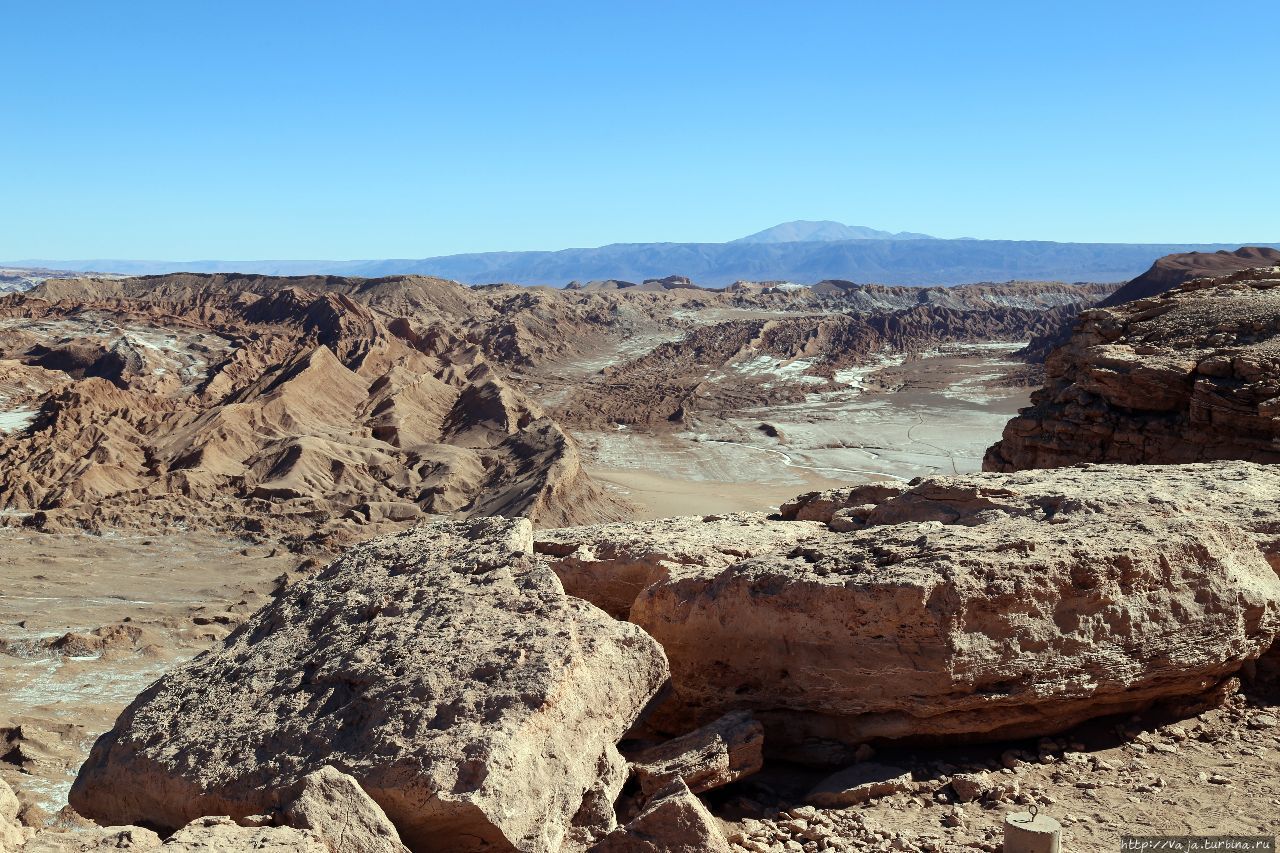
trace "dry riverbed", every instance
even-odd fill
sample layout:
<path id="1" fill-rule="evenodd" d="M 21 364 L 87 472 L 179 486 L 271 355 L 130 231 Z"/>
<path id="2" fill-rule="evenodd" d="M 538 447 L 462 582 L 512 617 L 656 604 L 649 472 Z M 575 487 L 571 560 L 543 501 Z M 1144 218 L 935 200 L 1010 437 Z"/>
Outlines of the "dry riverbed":
<path id="1" fill-rule="evenodd" d="M 720 418 L 699 418 L 679 432 L 653 434 L 626 428 L 578 433 L 590 475 L 639 507 L 641 517 L 771 509 L 798 493 L 849 484 L 978 471 L 986 448 L 1000 438 L 1004 424 L 1028 402 L 1030 389 L 1017 381 L 1026 366 L 1009 356 L 1020 344 L 955 345 L 908 359 L 887 355 L 874 364 L 836 373 L 841 390 L 808 393 L 803 401 L 732 413 Z"/>

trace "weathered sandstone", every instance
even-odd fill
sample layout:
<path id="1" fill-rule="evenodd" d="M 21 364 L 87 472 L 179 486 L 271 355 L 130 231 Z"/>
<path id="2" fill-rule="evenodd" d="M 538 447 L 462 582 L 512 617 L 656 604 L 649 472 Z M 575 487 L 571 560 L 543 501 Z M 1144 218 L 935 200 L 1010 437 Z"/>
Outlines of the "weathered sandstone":
<path id="1" fill-rule="evenodd" d="M 45 829 L 33 835 L 24 845 L 10 848 L 0 847 L 6 853 L 84 853 L 90 851 L 124 850 L 131 851 L 149 851 L 172 850 L 162 846 L 162 840 L 155 832 L 141 827 L 118 827 L 81 827 L 75 830 L 55 829 Z M 308 853 L 320 853 L 324 848 L 312 847 Z"/>
<path id="2" fill-rule="evenodd" d="M 580 812 L 600 815 L 599 800 L 613 801 L 626 775 L 615 745 L 667 677 L 663 652 L 644 632 L 564 593 L 554 574 L 531 558 L 532 532 L 528 520 L 486 519 L 437 523 L 357 546 L 310 581 L 289 587 L 215 649 L 161 679 L 139 697 L 95 746 L 70 795 L 76 809 L 98 821 L 178 827 L 201 815 L 245 816 L 273 811 L 294 799 L 306 776 L 329 764 L 354 778 L 390 819 L 410 850 L 515 850 L 542 853 L 558 852 Z"/>
<path id="3" fill-rule="evenodd" d="M 354 778 L 328 765 L 304 777 L 299 795 L 282 810 L 281 816 L 285 824 L 296 829 L 309 830 L 320 836 L 331 853 L 407 853 L 407 849 L 401 844 L 396 830 L 380 807 L 367 795 Z"/>
<path id="4" fill-rule="evenodd" d="M 0 853 L 18 849 L 26 839 L 26 834 L 18 818 L 20 804 L 12 789 L 4 780 L 0 778 Z"/>
<path id="5" fill-rule="evenodd" d="M 616 829 L 590 848 L 590 853 L 730 853 L 731 849 L 715 818 L 681 780 L 677 779 L 657 791 L 647 802 L 639 815 L 624 826 Z"/>
<path id="6" fill-rule="evenodd" d="M 831 775 L 817 784 L 806 797 L 807 801 L 818 806 L 832 808 L 843 808 L 862 803 L 874 798 L 910 789 L 912 782 L 912 774 L 903 768 L 869 762 L 859 763 Z"/>
<path id="7" fill-rule="evenodd" d="M 787 511 L 812 521 L 776 521 L 750 516 L 701 523 L 701 539 L 716 559 L 684 559 L 675 573 L 660 565 L 625 612 L 663 645 L 672 664 L 672 696 L 656 709 L 650 723 L 677 732 L 735 710 L 751 709 L 765 725 L 768 753 L 821 762 L 847 762 L 854 745 L 881 737 L 1022 737 L 1059 731 L 1090 717 L 1141 709 L 1159 700 L 1202 695 L 1267 649 L 1280 626 L 1280 583 L 1263 553 L 1274 554 L 1280 516 L 1271 500 L 1280 477 L 1265 465 L 1223 463 L 1197 466 L 1103 466 L 1047 472 L 929 479 L 908 488 L 857 488 L 798 498 Z M 614 596 L 606 565 L 589 566 L 591 553 L 608 553 L 613 526 L 540 533 L 578 561 L 547 557 L 581 594 Z M 737 541 L 755 542 L 753 556 L 723 565 L 723 554 Z M 772 552 L 763 539 L 788 525 L 800 525 L 805 537 L 780 535 Z M 630 578 L 646 577 L 640 568 L 623 562 Z"/>
<path id="8" fill-rule="evenodd" d="M 407 853 L 387 817 L 352 778 L 328 766 L 304 778 L 298 796 L 277 814 L 251 816 L 238 823 L 223 815 L 197 818 L 162 841 L 154 831 L 140 826 L 99 826 L 86 822 L 80 826 L 30 830 L 31 836 L 23 845 L 20 840 L 6 848 L 0 833 L 0 853 L 81 853 L 88 850 L 155 850 L 164 853 L 185 853 L 189 851 L 267 850 L 282 853 Z M 7 789 L 0 787 L 0 802 Z"/>
<path id="9" fill-rule="evenodd" d="M 1280 466 L 1231 461 L 1180 465 L 1083 465 L 1047 470 L 929 478 L 898 486 L 861 486 L 802 495 L 782 507 L 783 518 L 810 518 L 835 528 L 856 529 L 910 522 L 936 521 L 973 527 L 1006 516 L 1024 517 L 1054 524 L 1073 516 L 1122 517 L 1136 513 L 1145 518 L 1167 519 L 1194 518 L 1235 525 L 1252 535 L 1264 556 L 1280 571 L 1280 508 L 1273 499 L 1280 487 Z"/>
<path id="10" fill-rule="evenodd" d="M 737 708 L 752 708 L 765 723 L 770 751 L 862 742 L 871 739 L 929 735 L 1024 736 L 1059 731 L 1090 717 L 1139 709 L 1158 699 L 1202 693 L 1267 648 L 1280 624 L 1280 582 L 1245 534 L 1230 526 L 1188 523 L 1061 523 L 1049 529 L 1031 520 L 1011 519 L 977 528 L 911 523 L 852 533 L 841 547 L 747 560 L 717 575 L 650 587 L 633 606 L 632 617 L 664 645 L 672 664 L 674 698 L 659 710 L 665 718 L 704 720 Z"/>
<path id="11" fill-rule="evenodd" d="M 308 830 L 300 830 L 289 827 L 261 827 L 241 826 L 224 816 L 198 818 L 169 837 L 158 849 L 162 853 L 194 853 L 198 851 L 266 851 L 270 853 L 335 853 L 339 850 L 351 849 L 330 846 L 317 834 Z"/>
<path id="12" fill-rule="evenodd" d="M 735 712 L 688 734 L 629 756 L 633 773 L 638 780 L 643 794 L 651 795 L 680 778 L 694 794 L 731 783 L 759 771 L 763 764 L 763 727 L 746 712 Z"/>
<path id="13" fill-rule="evenodd" d="M 535 536 L 535 550 L 546 558 L 569 594 L 583 598 L 624 620 L 639 593 L 657 581 L 721 570 L 749 557 L 771 553 L 786 547 L 812 543 L 829 535 L 822 526 L 764 521 L 759 514 L 743 513 L 601 525 L 585 528 L 539 529 Z"/>
<path id="14" fill-rule="evenodd" d="M 155 851 L 159 853 L 196 853 L 203 850 L 212 853 L 227 853 L 243 851 L 267 851 L 271 853 L 337 853 L 341 850 L 354 850 L 359 848 L 333 846 L 314 832 L 281 826 L 256 827 L 240 826 L 224 816 L 200 818 L 182 828 L 163 841 L 155 832 L 139 826 L 80 827 L 73 830 L 45 829 L 34 834 L 23 846 L 11 848 L 12 853 L 84 853 L 88 851 Z"/>

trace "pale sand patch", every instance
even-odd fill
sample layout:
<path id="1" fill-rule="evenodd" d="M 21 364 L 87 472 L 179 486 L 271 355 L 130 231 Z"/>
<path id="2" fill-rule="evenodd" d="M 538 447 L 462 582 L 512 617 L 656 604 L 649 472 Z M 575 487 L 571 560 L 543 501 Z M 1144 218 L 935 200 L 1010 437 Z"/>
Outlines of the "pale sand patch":
<path id="1" fill-rule="evenodd" d="M 847 483 L 807 474 L 802 475 L 802 483 L 753 483 L 679 479 L 648 471 L 587 467 L 587 472 L 592 478 L 637 507 L 634 519 L 641 520 L 676 516 L 751 511 L 770 511 L 800 493 L 837 487 Z"/>
<path id="2" fill-rule="evenodd" d="M 0 752 L 11 737 L 23 756 L 0 761 L 0 775 L 26 800 L 53 814 L 64 805 L 73 777 L 96 737 L 107 729 L 132 698 L 169 668 L 192 657 L 230 632 L 236 622 L 266 602 L 276 577 L 296 567 L 299 557 L 273 548 L 197 532 L 150 535 L 46 534 L 20 528 L 0 528 Z M 60 654 L 46 647 L 49 640 L 73 632 L 88 636 L 104 625 L 141 631 L 138 640 L 118 639 L 100 652 Z"/>

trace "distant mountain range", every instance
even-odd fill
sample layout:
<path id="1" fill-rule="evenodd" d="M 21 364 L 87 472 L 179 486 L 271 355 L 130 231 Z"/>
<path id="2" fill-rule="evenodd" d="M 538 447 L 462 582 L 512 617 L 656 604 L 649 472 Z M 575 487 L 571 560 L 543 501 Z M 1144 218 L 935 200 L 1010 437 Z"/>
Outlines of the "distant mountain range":
<path id="1" fill-rule="evenodd" d="M 1072 243 L 934 238 L 907 232 L 897 234 L 833 222 L 788 222 L 728 243 L 641 243 L 549 251 L 486 252 L 417 259 L 358 260 L 164 261 L 94 259 L 75 261 L 36 260 L 14 261 L 7 265 L 128 274 L 156 274 L 172 272 L 241 272 L 275 275 L 329 274 L 372 277 L 400 274 L 426 274 L 474 285 L 499 282 L 562 286 L 573 280 L 618 279 L 636 281 L 680 274 L 706 286 L 724 286 L 739 280 L 769 280 L 807 283 L 830 279 L 886 284 L 937 285 L 1009 280 L 1124 281 L 1139 275 L 1159 257 L 1173 253 L 1235 249 L 1241 244 L 1172 244 Z"/>

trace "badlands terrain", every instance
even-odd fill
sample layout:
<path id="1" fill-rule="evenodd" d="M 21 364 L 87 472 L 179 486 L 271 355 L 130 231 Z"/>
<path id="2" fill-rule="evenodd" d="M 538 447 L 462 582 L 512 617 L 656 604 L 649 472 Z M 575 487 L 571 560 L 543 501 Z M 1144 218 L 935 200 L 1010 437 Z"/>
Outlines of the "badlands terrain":
<path id="1" fill-rule="evenodd" d="M 1097 307 L 1117 285 L 1020 282 L 928 288 L 748 281 L 709 291 L 684 278 L 592 282 L 561 290 L 498 285 L 471 288 L 421 275 L 375 279 L 177 274 L 136 278 L 51 278 L 0 301 L 0 850 L 156 849 L 641 851 L 998 849 L 1004 815 L 1033 806 L 1061 820 L 1069 850 L 1113 850 L 1122 834 L 1275 834 L 1280 828 L 1279 663 L 1267 653 L 1280 627 L 1280 516 L 1274 507 L 1280 270 L 1258 254 L 1180 256 L 1139 299 Z"/>

